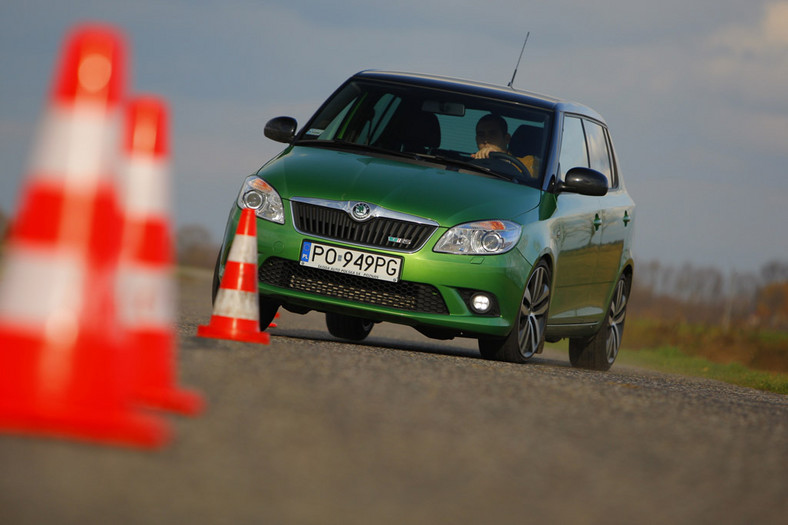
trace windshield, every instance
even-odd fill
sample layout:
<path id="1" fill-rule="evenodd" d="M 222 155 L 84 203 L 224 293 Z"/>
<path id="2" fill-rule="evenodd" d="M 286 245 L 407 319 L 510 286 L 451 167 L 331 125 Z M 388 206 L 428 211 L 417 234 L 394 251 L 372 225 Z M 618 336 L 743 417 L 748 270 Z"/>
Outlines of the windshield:
<path id="1" fill-rule="evenodd" d="M 452 169 L 466 169 L 500 176 L 514 182 L 538 186 L 541 180 L 550 129 L 551 112 L 545 110 L 468 94 L 379 81 L 353 80 L 329 99 L 300 134 L 298 144 L 359 149 L 369 152 L 417 157 L 425 161 L 441 163 Z M 480 149 L 487 153 L 479 155 Z"/>

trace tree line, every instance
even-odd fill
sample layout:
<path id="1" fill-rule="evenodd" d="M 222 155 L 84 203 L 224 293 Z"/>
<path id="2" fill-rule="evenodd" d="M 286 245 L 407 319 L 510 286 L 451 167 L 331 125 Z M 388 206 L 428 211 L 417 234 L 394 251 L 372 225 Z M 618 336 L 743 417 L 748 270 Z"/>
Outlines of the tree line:
<path id="1" fill-rule="evenodd" d="M 695 266 L 689 263 L 676 266 L 656 261 L 637 262 L 630 305 L 632 315 L 692 323 L 715 324 L 727 327 L 733 324 L 773 328 L 783 330 L 788 329 L 788 261 L 772 261 L 765 264 L 758 270 L 749 272 L 733 271 L 726 273 L 712 266 Z"/>

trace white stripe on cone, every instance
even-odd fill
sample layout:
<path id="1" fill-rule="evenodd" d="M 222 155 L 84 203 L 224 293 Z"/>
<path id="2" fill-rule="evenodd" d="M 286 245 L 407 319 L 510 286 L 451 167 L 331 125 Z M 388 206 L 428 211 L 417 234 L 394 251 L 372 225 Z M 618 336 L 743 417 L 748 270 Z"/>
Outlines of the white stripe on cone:
<path id="1" fill-rule="evenodd" d="M 174 305 L 175 301 L 175 287 L 172 279 L 168 272 L 156 267 L 130 264 L 122 264 L 119 268 L 119 297 L 123 298 L 118 303 L 118 314 L 120 322 L 127 328 L 133 330 L 157 329 L 168 331 L 175 321 Z"/>
<path id="2" fill-rule="evenodd" d="M 126 158 L 123 169 L 123 187 L 125 212 L 127 219 L 137 217 L 148 218 L 152 216 L 161 217 L 168 217 L 170 208 L 170 200 L 168 183 L 169 175 L 169 168 L 166 162 L 152 158 L 140 158 L 140 156 Z"/>
<path id="3" fill-rule="evenodd" d="M 112 168 L 118 133 L 116 112 L 97 111 L 93 106 L 76 105 L 67 107 L 57 106 L 50 108 L 45 117 L 33 157 L 30 172 L 34 179 L 41 180 L 52 179 L 76 185 L 77 189 L 95 186 L 100 179 L 107 176 Z"/>
<path id="4" fill-rule="evenodd" d="M 243 234 L 237 234 L 233 239 L 230 251 L 227 260 L 242 263 L 248 263 L 256 266 L 257 260 L 257 237 Z"/>
<path id="5" fill-rule="evenodd" d="M 214 306 L 213 315 L 254 321 L 258 320 L 259 312 L 258 297 L 257 293 L 226 289 L 220 288 L 217 294 Z"/>
<path id="6" fill-rule="evenodd" d="M 78 317 L 81 313 L 85 278 L 85 262 L 71 254 L 67 254 L 64 249 L 54 258 L 52 250 L 37 249 L 12 242 L 7 248 L 4 260 L 0 293 L 0 319 L 9 324 L 16 325 L 18 329 L 34 333 L 43 333 L 47 339 L 58 339 L 68 341 L 75 337 L 78 329 Z"/>

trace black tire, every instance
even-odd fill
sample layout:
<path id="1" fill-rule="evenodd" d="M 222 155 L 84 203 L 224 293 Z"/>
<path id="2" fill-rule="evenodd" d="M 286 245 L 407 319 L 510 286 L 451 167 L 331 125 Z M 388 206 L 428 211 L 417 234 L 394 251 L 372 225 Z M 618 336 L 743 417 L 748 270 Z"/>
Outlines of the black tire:
<path id="1" fill-rule="evenodd" d="M 269 326 L 275 317 L 279 307 L 279 304 L 273 302 L 261 295 L 259 295 L 259 325 L 261 331 L 265 331 Z"/>
<path id="2" fill-rule="evenodd" d="M 220 285 L 219 272 L 221 253 L 221 249 L 217 255 L 215 266 L 213 271 L 212 292 L 212 297 L 211 295 L 212 306 L 215 302 L 216 296 L 218 292 Z"/>
<path id="3" fill-rule="evenodd" d="M 353 341 L 362 341 L 368 336 L 374 325 L 374 321 L 332 313 L 326 313 L 326 323 L 329 333 L 335 337 Z"/>
<path id="4" fill-rule="evenodd" d="M 546 261 L 542 260 L 533 269 L 525 287 L 516 324 L 508 336 L 504 338 L 480 338 L 478 342 L 480 352 L 483 358 L 518 363 L 524 363 L 531 359 L 534 354 L 542 352 L 545 340 L 545 330 L 549 307 L 552 284 L 552 274 L 549 266 Z"/>
<path id="5" fill-rule="evenodd" d="M 626 315 L 626 308 L 629 297 L 631 282 L 628 275 L 622 275 L 616 285 L 611 302 L 604 320 L 598 332 L 591 337 L 581 338 L 569 338 L 569 353 L 570 361 L 573 367 L 604 371 L 609 370 L 615 361 L 620 348 Z"/>

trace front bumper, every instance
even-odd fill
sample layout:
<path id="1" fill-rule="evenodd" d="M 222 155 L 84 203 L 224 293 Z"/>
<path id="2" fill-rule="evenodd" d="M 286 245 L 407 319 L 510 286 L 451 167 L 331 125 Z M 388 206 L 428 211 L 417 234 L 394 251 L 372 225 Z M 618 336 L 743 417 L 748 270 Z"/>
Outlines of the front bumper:
<path id="1" fill-rule="evenodd" d="M 258 218 L 258 290 L 263 297 L 292 309 L 326 311 L 370 319 L 440 330 L 455 335 L 480 336 L 505 336 L 510 332 L 518 314 L 524 288 L 531 266 L 517 249 L 496 256 L 470 256 L 436 253 L 431 250 L 446 228 L 440 228 L 417 253 L 405 253 L 352 245 L 333 240 L 322 239 L 297 232 L 289 222 L 281 226 Z M 403 258 L 400 282 L 392 283 L 299 266 L 302 240 L 322 242 Z M 468 300 L 474 291 L 486 292 L 494 297 L 496 307 L 491 314 L 476 314 L 469 309 Z M 221 258 L 220 275 L 241 211 L 234 206 L 228 221 Z"/>

